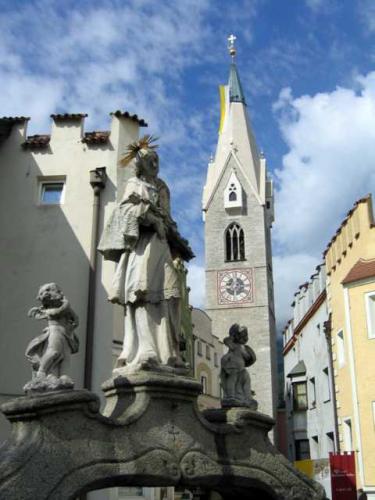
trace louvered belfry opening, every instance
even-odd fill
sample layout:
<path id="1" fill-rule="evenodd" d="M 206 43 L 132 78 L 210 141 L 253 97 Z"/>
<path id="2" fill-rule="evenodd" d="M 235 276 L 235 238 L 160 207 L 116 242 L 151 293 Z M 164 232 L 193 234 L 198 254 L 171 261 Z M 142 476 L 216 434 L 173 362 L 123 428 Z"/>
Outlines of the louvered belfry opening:
<path id="1" fill-rule="evenodd" d="M 240 225 L 236 223 L 230 224 L 226 230 L 225 238 L 226 246 L 226 261 L 237 261 L 245 259 L 245 251 L 244 232 Z"/>

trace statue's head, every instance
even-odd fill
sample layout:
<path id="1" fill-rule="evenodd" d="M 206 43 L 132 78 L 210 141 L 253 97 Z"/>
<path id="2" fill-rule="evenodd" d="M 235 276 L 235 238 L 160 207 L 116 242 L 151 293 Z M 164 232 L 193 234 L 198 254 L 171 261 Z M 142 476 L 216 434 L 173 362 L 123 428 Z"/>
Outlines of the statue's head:
<path id="1" fill-rule="evenodd" d="M 241 326 L 238 324 L 234 324 L 230 327 L 229 331 L 229 335 L 235 343 L 244 344 L 248 343 L 248 332 L 247 327 L 243 326 Z"/>
<path id="2" fill-rule="evenodd" d="M 127 166 L 135 159 L 136 174 L 138 177 L 143 175 L 147 177 L 157 177 L 159 169 L 159 159 L 156 151 L 157 145 L 154 143 L 156 139 L 149 135 L 145 135 L 144 137 L 128 145 L 128 147 L 125 156 L 120 161 L 120 165 Z"/>
<path id="3" fill-rule="evenodd" d="M 48 283 L 41 286 L 38 293 L 37 298 L 42 304 L 44 306 L 57 306 L 61 305 L 64 296 L 59 286 L 55 283 Z"/>
<path id="4" fill-rule="evenodd" d="M 135 160 L 136 175 L 138 177 L 143 175 L 147 177 L 157 177 L 159 170 L 159 160 L 158 155 L 155 150 L 149 149 L 141 149 L 138 153 Z"/>

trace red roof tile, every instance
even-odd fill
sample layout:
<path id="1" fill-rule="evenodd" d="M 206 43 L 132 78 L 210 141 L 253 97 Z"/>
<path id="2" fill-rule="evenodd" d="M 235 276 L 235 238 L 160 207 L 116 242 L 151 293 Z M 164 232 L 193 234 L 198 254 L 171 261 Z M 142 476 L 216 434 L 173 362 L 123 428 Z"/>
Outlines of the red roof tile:
<path id="1" fill-rule="evenodd" d="M 147 127 L 148 125 L 143 119 L 138 117 L 138 115 L 134 114 L 132 115 L 128 113 L 130 112 L 117 110 L 117 111 L 110 113 L 111 116 L 115 116 L 119 118 L 124 117 L 124 118 L 128 118 L 131 120 L 138 122 L 139 126 L 142 127 Z"/>
<path id="2" fill-rule="evenodd" d="M 363 259 L 359 259 L 355 265 L 351 269 L 345 278 L 343 279 L 342 284 L 346 284 L 354 282 L 363 279 L 375 277 L 375 259 L 371 259 L 367 260 Z"/>
<path id="3" fill-rule="evenodd" d="M 62 114 L 52 114 L 50 115 L 52 119 L 56 120 L 54 121 L 73 120 L 80 120 L 83 118 L 87 117 L 89 115 L 82 113 L 66 113 Z"/>
<path id="4" fill-rule="evenodd" d="M 5 123 L 13 124 L 18 123 L 22 123 L 26 121 L 30 120 L 30 117 L 20 116 L 12 117 L 2 116 L 4 117 L 0 117 L 0 122 Z"/>
<path id="5" fill-rule="evenodd" d="M 88 144 L 103 144 L 107 143 L 109 139 L 110 133 L 109 131 L 94 131 L 90 132 L 86 132 L 83 137 L 82 142 Z"/>
<path id="6" fill-rule="evenodd" d="M 48 147 L 50 140 L 50 135 L 31 135 L 33 136 L 28 136 L 26 140 L 21 146 L 25 149 L 31 149 L 44 148 Z"/>

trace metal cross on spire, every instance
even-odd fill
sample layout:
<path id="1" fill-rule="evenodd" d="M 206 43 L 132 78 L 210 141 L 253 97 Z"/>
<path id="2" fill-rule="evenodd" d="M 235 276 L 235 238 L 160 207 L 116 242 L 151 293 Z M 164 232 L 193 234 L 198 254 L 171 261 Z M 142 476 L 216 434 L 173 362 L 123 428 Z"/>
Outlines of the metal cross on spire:
<path id="1" fill-rule="evenodd" d="M 234 44 L 237 38 L 235 35 L 232 34 L 227 38 L 228 42 L 228 50 L 233 60 L 236 54 L 236 49 Z"/>

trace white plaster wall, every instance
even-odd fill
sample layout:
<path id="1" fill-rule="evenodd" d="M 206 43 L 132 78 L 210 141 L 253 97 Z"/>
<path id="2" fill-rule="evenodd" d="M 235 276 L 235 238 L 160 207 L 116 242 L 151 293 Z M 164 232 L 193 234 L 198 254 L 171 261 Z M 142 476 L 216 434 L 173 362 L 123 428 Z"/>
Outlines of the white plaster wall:
<path id="1" fill-rule="evenodd" d="M 138 124 L 127 119 L 112 117 L 110 143 L 102 146 L 88 146 L 81 142 L 83 125 L 77 121 L 52 123 L 50 148 L 31 151 L 21 149 L 21 143 L 25 140 L 26 132 L 22 126 L 14 126 L 11 135 L 0 147 L 0 207 L 1 247 L 0 270 L 2 278 L 0 284 L 0 399 L 22 394 L 22 387 L 31 375 L 30 367 L 24 356 L 25 348 L 30 340 L 41 333 L 44 323 L 27 318 L 27 310 L 36 304 L 35 298 L 40 284 L 55 281 L 60 285 L 80 319 L 80 325 L 77 331 L 81 344 L 79 353 L 72 357 L 71 374 L 78 389 L 83 385 L 90 249 L 92 218 L 93 191 L 89 183 L 89 171 L 99 167 L 106 166 L 108 178 L 107 185 L 102 194 L 102 202 L 99 233 L 114 207 L 119 179 L 118 158 L 128 144 L 138 136 Z M 114 335 L 113 308 L 107 301 L 106 293 L 114 268 L 114 263 L 104 262 L 98 255 L 94 351 L 93 390 L 100 393 L 100 383 L 110 376 L 112 365 L 112 340 Z M 41 206 L 38 202 L 40 178 L 63 175 L 66 179 L 65 199 L 62 205 Z M 0 420 L 0 440 L 7 432 L 7 424 Z"/>

